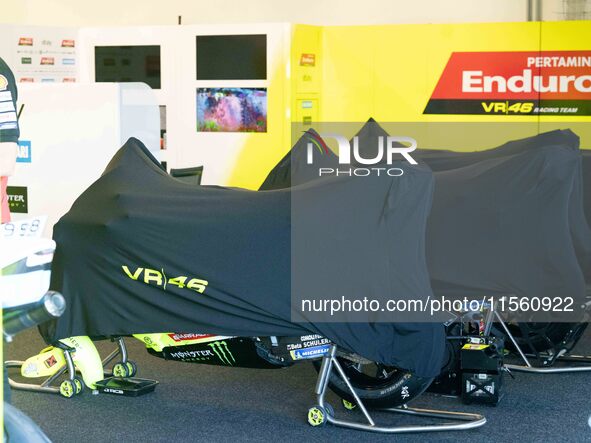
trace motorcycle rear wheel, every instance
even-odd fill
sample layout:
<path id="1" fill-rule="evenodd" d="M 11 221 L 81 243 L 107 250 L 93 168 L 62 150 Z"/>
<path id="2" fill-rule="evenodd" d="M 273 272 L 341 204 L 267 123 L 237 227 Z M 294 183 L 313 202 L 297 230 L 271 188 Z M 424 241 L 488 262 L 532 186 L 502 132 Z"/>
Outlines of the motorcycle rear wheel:
<path id="1" fill-rule="evenodd" d="M 432 382 L 434 378 L 423 378 L 406 371 L 376 363 L 366 364 L 358 363 L 339 357 L 338 360 L 355 391 L 365 406 L 372 409 L 389 408 L 403 405 L 422 394 Z M 340 376 L 333 370 L 329 380 L 329 388 L 344 400 L 354 403 L 355 399 Z M 321 360 L 313 362 L 316 370 L 320 370 Z"/>

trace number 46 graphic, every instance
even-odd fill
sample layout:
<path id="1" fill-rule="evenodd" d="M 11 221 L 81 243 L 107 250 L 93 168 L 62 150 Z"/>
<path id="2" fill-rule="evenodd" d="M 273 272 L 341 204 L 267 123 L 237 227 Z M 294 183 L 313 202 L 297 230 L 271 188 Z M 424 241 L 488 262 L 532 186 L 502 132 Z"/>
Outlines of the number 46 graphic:
<path id="1" fill-rule="evenodd" d="M 191 278 L 184 276 L 179 276 L 167 279 L 164 269 L 160 270 L 149 269 L 140 267 L 131 272 L 128 266 L 123 265 L 122 268 L 125 274 L 131 279 L 137 281 L 142 281 L 146 284 L 154 284 L 158 286 L 162 286 L 165 290 L 167 285 L 175 285 L 179 288 L 186 288 L 202 294 L 208 285 L 208 281 L 196 278 Z"/>

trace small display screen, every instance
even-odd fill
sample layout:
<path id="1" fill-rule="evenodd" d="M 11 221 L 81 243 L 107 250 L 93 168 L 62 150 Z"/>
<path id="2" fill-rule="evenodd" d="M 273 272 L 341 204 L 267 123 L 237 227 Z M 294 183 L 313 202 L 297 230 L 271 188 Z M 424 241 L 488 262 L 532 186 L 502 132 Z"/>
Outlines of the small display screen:
<path id="1" fill-rule="evenodd" d="M 154 89 L 161 89 L 161 48 L 157 45 L 152 45 L 148 46 L 99 46 L 95 47 L 95 82 L 142 82 L 147 84 Z"/>
<path id="2" fill-rule="evenodd" d="M 266 35 L 230 35 L 196 36 L 196 72 L 197 80 L 263 80 L 267 78 L 267 42 Z"/>
<path id="3" fill-rule="evenodd" d="M 197 132 L 267 132 L 267 88 L 197 88 Z"/>

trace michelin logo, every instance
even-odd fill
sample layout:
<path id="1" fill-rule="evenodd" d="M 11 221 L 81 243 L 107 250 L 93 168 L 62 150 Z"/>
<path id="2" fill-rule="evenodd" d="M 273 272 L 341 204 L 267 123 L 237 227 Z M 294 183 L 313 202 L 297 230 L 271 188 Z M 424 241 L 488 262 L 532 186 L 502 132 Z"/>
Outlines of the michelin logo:
<path id="1" fill-rule="evenodd" d="M 308 359 L 317 358 L 322 356 L 328 352 L 330 348 L 330 345 L 325 345 L 321 346 L 318 346 L 304 349 L 300 349 L 292 351 L 290 351 L 291 356 L 293 360 Z"/>

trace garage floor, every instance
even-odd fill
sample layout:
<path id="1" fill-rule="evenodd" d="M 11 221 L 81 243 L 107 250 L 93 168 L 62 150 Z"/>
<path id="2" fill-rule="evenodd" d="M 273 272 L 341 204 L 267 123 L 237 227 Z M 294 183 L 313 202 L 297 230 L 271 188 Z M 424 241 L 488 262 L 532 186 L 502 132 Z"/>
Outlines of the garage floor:
<path id="1" fill-rule="evenodd" d="M 451 442 L 591 442 L 591 429 L 587 423 L 591 413 L 591 373 L 544 375 L 516 374 L 516 380 L 506 377 L 505 398 L 498 407 L 463 406 L 459 400 L 425 394 L 413 403 L 417 406 L 483 413 L 489 422 L 478 430 L 430 434 L 380 435 L 327 426 L 323 428 L 312 428 L 306 424 L 306 411 L 314 402 L 313 389 L 317 375 L 311 364 L 300 364 L 285 370 L 258 370 L 212 367 L 163 361 L 147 354 L 139 341 L 129 339 L 130 358 L 139 364 L 139 376 L 159 380 L 160 384 L 153 393 L 137 398 L 123 398 L 104 394 L 95 396 L 88 391 L 72 399 L 65 399 L 55 395 L 12 391 L 13 403 L 35 420 L 55 443 L 136 442 L 257 441 L 344 441 Z M 27 331 L 5 347 L 5 359 L 25 359 L 45 346 L 36 331 Z M 579 352 L 591 350 L 591 341 L 587 335 L 577 348 Z M 422 419 L 394 416 L 396 422 L 412 424 Z M 105 355 L 112 346 L 109 342 L 98 343 L 101 355 Z M 346 413 L 331 394 L 337 413 Z M 377 418 L 388 419 L 389 415 L 381 413 Z"/>

